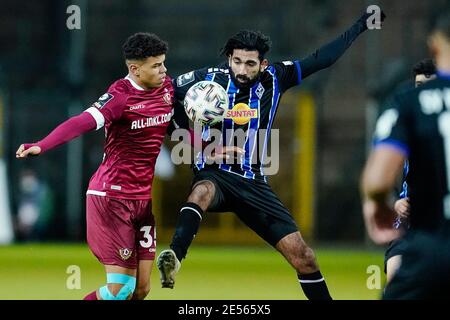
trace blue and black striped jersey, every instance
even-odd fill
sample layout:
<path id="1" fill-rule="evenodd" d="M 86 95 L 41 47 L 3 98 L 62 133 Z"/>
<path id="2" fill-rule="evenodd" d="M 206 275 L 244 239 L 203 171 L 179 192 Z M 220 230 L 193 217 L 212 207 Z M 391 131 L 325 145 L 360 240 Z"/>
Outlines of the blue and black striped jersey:
<path id="1" fill-rule="evenodd" d="M 200 170 L 208 166 L 213 166 L 225 171 L 237 174 L 245 178 L 266 180 L 263 169 L 267 151 L 271 130 L 280 102 L 282 94 L 290 88 L 299 84 L 303 79 L 316 72 L 332 65 L 351 45 L 356 38 L 367 29 L 366 21 L 367 13 L 361 17 L 347 30 L 334 40 L 312 53 L 304 59 L 273 63 L 266 68 L 251 88 L 242 88 L 236 85 L 227 62 L 189 72 L 174 79 L 175 97 L 177 101 L 176 110 L 183 109 L 182 103 L 189 88 L 197 82 L 206 80 L 215 81 L 225 88 L 229 97 L 228 115 L 223 122 L 212 127 L 203 126 L 202 139 L 207 142 L 211 141 L 211 129 L 220 129 L 220 141 L 212 141 L 225 146 L 236 146 L 245 150 L 245 154 L 235 164 L 207 164 L 202 153 L 198 155 L 195 165 L 196 170 Z M 246 116 L 242 118 L 237 116 L 243 109 Z"/>
<path id="2" fill-rule="evenodd" d="M 224 146 L 238 146 L 245 150 L 244 156 L 233 164 L 218 164 L 219 168 L 251 179 L 264 179 L 264 174 L 262 168 L 272 125 L 278 108 L 281 95 L 288 89 L 300 83 L 301 79 L 301 71 L 298 60 L 294 62 L 288 61 L 268 66 L 259 79 L 251 88 L 238 88 L 232 79 L 227 63 L 223 63 L 217 66 L 204 68 L 178 77 L 176 85 L 176 98 L 182 101 L 188 89 L 195 83 L 204 80 L 215 81 L 225 88 L 229 97 L 229 110 L 232 111 L 237 105 L 244 109 L 253 111 L 244 119 L 235 120 L 231 117 L 226 116 L 223 122 L 211 128 L 207 126 L 203 127 L 202 137 L 203 141 L 209 141 L 211 137 L 210 132 L 212 128 L 222 131 L 220 144 Z M 199 171 L 207 165 L 203 155 L 199 153 L 195 166 Z M 235 139 L 240 140 L 236 137 L 242 137 L 241 142 L 236 145 Z"/>

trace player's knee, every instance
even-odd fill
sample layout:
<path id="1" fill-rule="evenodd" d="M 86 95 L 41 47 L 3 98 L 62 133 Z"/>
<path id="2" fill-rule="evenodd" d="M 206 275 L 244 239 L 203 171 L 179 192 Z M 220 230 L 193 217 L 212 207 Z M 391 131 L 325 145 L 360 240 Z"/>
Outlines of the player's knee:
<path id="1" fill-rule="evenodd" d="M 214 195 L 215 189 L 215 187 L 213 183 L 209 181 L 203 181 L 195 186 L 192 191 L 188 199 L 189 202 L 197 203 L 200 207 L 205 206 L 207 207 L 210 203 Z"/>
<path id="2" fill-rule="evenodd" d="M 297 270 L 297 272 L 304 274 L 310 273 L 316 271 L 317 271 L 318 268 L 314 252 L 312 249 L 305 245 L 299 252 L 297 262 L 296 260 L 295 266 Z"/>
<path id="3" fill-rule="evenodd" d="M 135 290 L 133 296 L 133 300 L 143 300 L 146 298 L 150 291 L 150 282 L 148 282 L 144 284 L 138 284 L 138 285 Z"/>
<path id="4" fill-rule="evenodd" d="M 117 274 L 107 273 L 107 284 L 99 289 L 99 293 L 102 300 L 126 300 L 131 299 L 135 290 L 136 284 L 136 279 L 135 277 L 123 274 Z"/>

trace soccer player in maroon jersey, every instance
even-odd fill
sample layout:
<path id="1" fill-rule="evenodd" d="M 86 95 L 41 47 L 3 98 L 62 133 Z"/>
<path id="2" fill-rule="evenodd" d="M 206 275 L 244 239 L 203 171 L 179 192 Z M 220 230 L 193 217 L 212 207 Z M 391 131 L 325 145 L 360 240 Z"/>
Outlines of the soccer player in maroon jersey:
<path id="1" fill-rule="evenodd" d="M 151 189 L 155 165 L 162 143 L 173 114 L 173 88 L 171 80 L 166 74 L 167 69 L 164 64 L 168 45 L 154 34 L 138 33 L 129 37 L 123 45 L 123 52 L 128 70 L 127 76 L 114 82 L 105 93 L 90 107 L 79 115 L 71 118 L 60 125 L 45 138 L 35 143 L 21 145 L 16 152 L 16 158 L 25 158 L 39 155 L 84 133 L 105 127 L 106 138 L 102 163 L 91 179 L 87 192 L 87 240 L 91 250 L 105 268 L 108 284 L 86 296 L 86 300 L 110 300 L 143 299 L 147 296 L 150 286 L 150 276 L 155 255 L 155 222 L 151 209 Z"/>

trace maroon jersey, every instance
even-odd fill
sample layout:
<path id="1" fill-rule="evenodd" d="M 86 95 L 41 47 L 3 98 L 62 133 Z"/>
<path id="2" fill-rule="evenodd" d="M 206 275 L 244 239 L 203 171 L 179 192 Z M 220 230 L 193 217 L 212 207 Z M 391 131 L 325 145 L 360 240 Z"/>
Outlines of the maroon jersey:
<path id="1" fill-rule="evenodd" d="M 128 75 L 125 79 L 121 79 L 112 84 L 106 93 L 86 111 L 90 113 L 96 121 L 98 129 L 104 126 L 106 139 L 103 160 L 100 166 L 90 181 L 87 194 L 91 194 L 126 199 L 136 199 L 140 200 L 151 199 L 151 189 L 155 165 L 166 131 L 173 114 L 173 88 L 171 80 L 168 76 L 162 87 L 145 90 L 137 85 Z"/>

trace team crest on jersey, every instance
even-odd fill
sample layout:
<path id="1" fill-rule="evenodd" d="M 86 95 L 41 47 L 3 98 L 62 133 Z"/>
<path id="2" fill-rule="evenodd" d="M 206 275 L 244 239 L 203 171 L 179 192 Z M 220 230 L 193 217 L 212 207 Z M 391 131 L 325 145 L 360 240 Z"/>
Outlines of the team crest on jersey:
<path id="1" fill-rule="evenodd" d="M 93 105 L 93 106 L 99 109 L 102 109 L 114 96 L 109 93 L 104 93 Z"/>
<path id="2" fill-rule="evenodd" d="M 244 125 L 250 122 L 251 119 L 258 118 L 258 110 L 256 109 L 251 109 L 247 104 L 243 103 L 237 103 L 232 109 L 227 111 L 225 117 L 226 118 L 231 119 L 238 125 Z"/>
<path id="3" fill-rule="evenodd" d="M 184 86 L 194 81 L 195 80 L 194 71 L 192 71 L 185 74 L 181 75 L 177 78 L 177 86 L 180 87 Z"/>
<path id="4" fill-rule="evenodd" d="M 265 91 L 265 90 L 262 84 L 260 82 L 255 92 L 259 99 L 261 99 Z"/>
<path id="5" fill-rule="evenodd" d="M 119 253 L 121 257 L 123 260 L 127 260 L 131 257 L 132 253 L 132 250 L 125 248 L 121 248 L 123 249 L 119 249 Z"/>
<path id="6" fill-rule="evenodd" d="M 167 103 L 165 104 L 171 105 L 172 101 L 171 96 L 167 89 L 165 90 L 166 92 L 163 97 L 163 100 Z"/>

